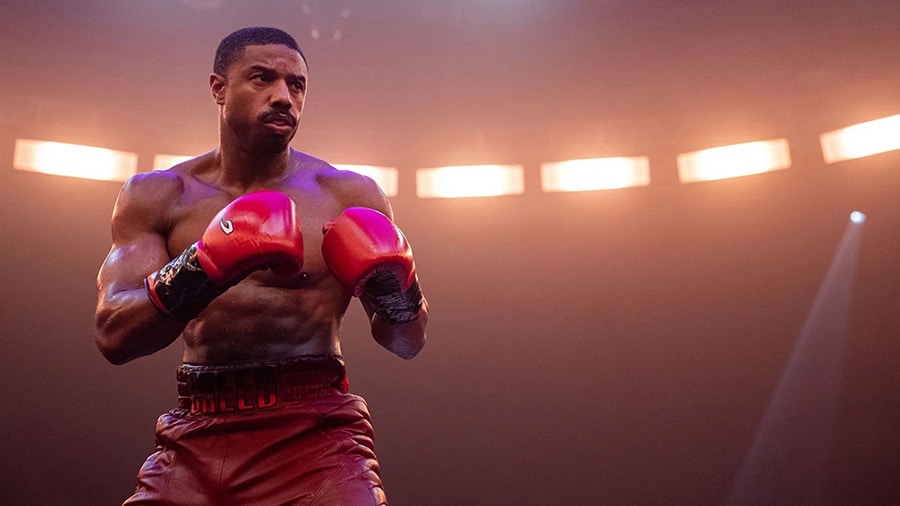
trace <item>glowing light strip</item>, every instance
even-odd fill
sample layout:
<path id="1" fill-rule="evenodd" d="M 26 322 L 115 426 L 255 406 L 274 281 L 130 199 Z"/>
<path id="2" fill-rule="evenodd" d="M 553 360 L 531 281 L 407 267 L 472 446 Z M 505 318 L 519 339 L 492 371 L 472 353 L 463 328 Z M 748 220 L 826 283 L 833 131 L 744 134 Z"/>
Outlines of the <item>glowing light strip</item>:
<path id="1" fill-rule="evenodd" d="M 650 184 L 649 157 L 611 157 L 609 158 L 584 159 L 545 163 L 541 165 L 541 178 L 543 191 L 550 192 L 585 191 L 645 186 Z"/>
<path id="2" fill-rule="evenodd" d="M 791 164 L 789 145 L 786 139 L 772 140 L 753 142 L 713 148 L 678 155 L 677 161 L 679 180 L 684 183 L 715 180 L 756 174 L 789 168 Z"/>
<path id="3" fill-rule="evenodd" d="M 820 135 L 820 142 L 825 162 L 830 164 L 841 161 L 859 158 L 890 151 L 900 149 L 900 115 L 888 117 L 854 125 Z"/>
<path id="4" fill-rule="evenodd" d="M 342 164 L 334 164 L 333 166 L 341 170 L 347 170 L 364 175 L 372 179 L 379 185 L 386 196 L 392 197 L 398 195 L 398 170 L 395 168 L 364 165 Z"/>
<path id="5" fill-rule="evenodd" d="M 124 181 L 137 172 L 137 154 L 103 148 L 55 142 L 24 139 L 16 139 L 13 165 L 15 169 L 54 175 L 112 181 Z"/>
<path id="6" fill-rule="evenodd" d="M 524 171 L 521 165 L 474 165 L 472 166 L 457 166 L 420 169 L 416 172 L 417 196 L 424 198 L 432 197 L 441 198 L 480 197 L 519 194 L 524 193 Z"/>
<path id="7" fill-rule="evenodd" d="M 193 158 L 193 156 L 164 154 L 156 154 L 153 159 L 153 166 L 152 170 L 164 170 L 172 167 L 178 164 Z"/>

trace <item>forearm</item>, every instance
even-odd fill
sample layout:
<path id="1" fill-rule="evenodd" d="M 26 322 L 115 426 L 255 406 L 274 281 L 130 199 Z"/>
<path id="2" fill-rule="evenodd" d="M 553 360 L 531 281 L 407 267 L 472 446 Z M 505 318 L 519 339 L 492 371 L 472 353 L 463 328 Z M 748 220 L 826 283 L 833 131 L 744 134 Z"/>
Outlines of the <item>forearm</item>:
<path id="1" fill-rule="evenodd" d="M 370 319 L 372 336 L 379 344 L 398 356 L 405 359 L 412 359 L 424 348 L 426 341 L 426 327 L 428 319 L 428 302 L 424 300 L 416 318 L 406 323 L 398 324 L 392 324 L 385 321 L 372 311 Z"/>
<path id="2" fill-rule="evenodd" d="M 151 354 L 166 347 L 177 339 L 186 326 L 186 322 L 176 320 L 162 314 L 150 301 L 145 288 L 123 291 L 108 297 L 99 304 L 95 318 L 97 346 L 106 359 L 113 364 L 123 364 L 140 357 Z"/>

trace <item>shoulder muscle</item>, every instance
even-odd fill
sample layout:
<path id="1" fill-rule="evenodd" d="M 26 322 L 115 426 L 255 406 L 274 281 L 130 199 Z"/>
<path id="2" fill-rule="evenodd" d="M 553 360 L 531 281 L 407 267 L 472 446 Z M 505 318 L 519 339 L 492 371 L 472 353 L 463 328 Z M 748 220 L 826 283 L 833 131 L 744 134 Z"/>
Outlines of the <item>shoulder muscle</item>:
<path id="1" fill-rule="evenodd" d="M 388 199 L 375 181 L 364 175 L 347 170 L 340 170 L 335 169 L 322 173 L 322 185 L 330 187 L 344 207 L 365 207 L 377 210 L 393 219 L 393 214 Z"/>
<path id="2" fill-rule="evenodd" d="M 123 186 L 116 201 L 112 221 L 112 232 L 114 240 L 127 240 L 132 233 L 139 233 L 152 231 L 162 234 L 170 227 L 167 211 L 178 199 L 184 191 L 182 176 L 170 171 L 155 171 L 134 175 Z"/>

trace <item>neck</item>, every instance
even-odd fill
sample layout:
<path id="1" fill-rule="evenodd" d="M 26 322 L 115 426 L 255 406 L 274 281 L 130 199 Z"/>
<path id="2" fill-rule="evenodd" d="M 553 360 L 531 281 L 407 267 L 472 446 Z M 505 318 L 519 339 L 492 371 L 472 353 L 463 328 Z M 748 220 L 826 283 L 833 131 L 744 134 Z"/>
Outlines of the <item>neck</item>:
<path id="1" fill-rule="evenodd" d="M 267 151 L 251 150 L 234 143 L 220 143 L 217 156 L 221 170 L 221 181 L 224 185 L 248 188 L 256 184 L 269 182 L 283 178 L 288 174 L 291 148 L 287 147 L 281 150 L 273 151 Z"/>

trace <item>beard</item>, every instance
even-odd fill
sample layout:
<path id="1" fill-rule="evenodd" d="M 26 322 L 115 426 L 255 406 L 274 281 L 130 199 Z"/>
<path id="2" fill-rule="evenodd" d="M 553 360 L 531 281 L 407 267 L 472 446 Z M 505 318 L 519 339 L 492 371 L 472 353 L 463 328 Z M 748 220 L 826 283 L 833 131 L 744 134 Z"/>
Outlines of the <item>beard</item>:
<path id="1" fill-rule="evenodd" d="M 289 148 L 290 144 L 299 128 L 296 124 L 290 131 L 283 133 L 272 131 L 262 121 L 249 124 L 233 125 L 226 125 L 226 128 L 232 132 L 231 137 L 237 141 L 237 144 L 242 146 L 245 150 L 262 155 L 272 155 L 280 153 Z"/>
<path id="2" fill-rule="evenodd" d="M 282 152 L 288 148 L 297 131 L 297 127 L 296 127 L 287 135 L 279 135 L 268 132 L 264 132 L 256 137 L 251 146 L 253 150 L 265 154 L 274 154 Z"/>
<path id="3" fill-rule="evenodd" d="M 295 117 L 286 111 L 279 111 L 270 109 L 253 117 L 248 117 L 243 114 L 229 114 L 236 111 L 229 108 L 223 111 L 222 126 L 231 132 L 230 137 L 245 150 L 262 155 L 272 155 L 281 153 L 289 148 L 291 142 L 298 131 L 300 116 Z"/>

